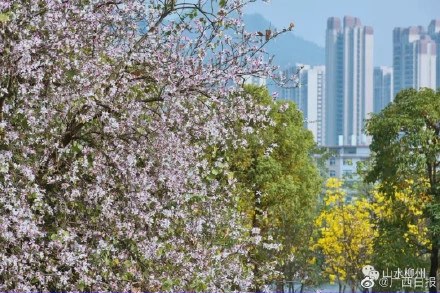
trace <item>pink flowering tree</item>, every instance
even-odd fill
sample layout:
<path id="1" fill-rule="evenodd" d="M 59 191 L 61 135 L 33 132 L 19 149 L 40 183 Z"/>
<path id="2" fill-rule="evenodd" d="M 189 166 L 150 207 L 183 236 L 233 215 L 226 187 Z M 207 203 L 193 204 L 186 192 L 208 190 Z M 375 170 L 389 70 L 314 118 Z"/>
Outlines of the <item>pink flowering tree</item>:
<path id="1" fill-rule="evenodd" d="M 245 121 L 257 116 L 265 124 L 269 118 L 245 96 L 241 86 L 246 75 L 270 76 L 275 68 L 267 64 L 261 48 L 274 34 L 262 39 L 261 33 L 245 31 L 240 16 L 244 5 L 253 0 L 187 1 L 161 0 L 39 0 L 0 0 L 0 214 L 0 290 L 66 291 L 187 290 L 245 290 L 253 285 L 252 269 L 243 256 L 248 254 L 248 232 L 235 207 L 233 179 L 222 183 L 217 174 L 228 174 L 228 163 L 220 156 L 207 154 L 208 146 L 226 147 L 232 145 L 237 148 L 246 143 L 232 126 L 236 120 Z M 219 240 L 228 238 L 228 245 Z"/>

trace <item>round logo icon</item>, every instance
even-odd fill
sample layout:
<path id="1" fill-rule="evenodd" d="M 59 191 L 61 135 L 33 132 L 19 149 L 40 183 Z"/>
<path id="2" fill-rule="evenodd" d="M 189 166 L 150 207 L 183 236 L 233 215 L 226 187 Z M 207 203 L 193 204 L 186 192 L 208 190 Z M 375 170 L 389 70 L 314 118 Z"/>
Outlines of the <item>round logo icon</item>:
<path id="1" fill-rule="evenodd" d="M 368 289 L 373 287 L 374 285 L 374 281 L 372 280 L 368 277 L 364 278 L 361 282 L 361 286 L 364 288 Z"/>

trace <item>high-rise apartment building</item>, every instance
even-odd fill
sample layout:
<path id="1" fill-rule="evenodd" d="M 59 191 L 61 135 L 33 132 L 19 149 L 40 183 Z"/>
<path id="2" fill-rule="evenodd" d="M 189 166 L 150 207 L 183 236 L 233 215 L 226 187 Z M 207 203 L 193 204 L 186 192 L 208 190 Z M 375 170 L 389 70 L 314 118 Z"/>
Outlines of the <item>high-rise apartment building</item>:
<path id="1" fill-rule="evenodd" d="M 428 34 L 431 38 L 432 40 L 436 42 L 436 88 L 438 89 L 440 86 L 440 19 L 436 20 L 432 20 L 429 26 L 428 27 Z"/>
<path id="2" fill-rule="evenodd" d="M 364 145 L 369 144 L 369 140 L 363 133 L 364 119 L 368 117 L 368 113 L 373 112 L 373 31 L 372 27 L 361 25 L 360 19 L 345 15 L 342 26 L 339 18 L 335 17 L 329 18 L 327 23 L 326 38 L 326 120 L 326 134 L 325 145 Z"/>
<path id="3" fill-rule="evenodd" d="M 299 87 L 287 87 L 282 89 L 281 96 L 282 99 L 293 101 L 302 112 L 306 121 L 305 125 L 307 129 L 311 130 L 318 145 L 323 145 L 325 137 L 325 113 L 324 109 L 325 95 L 325 66 L 316 66 L 312 67 L 308 65 L 297 64 L 296 67 L 292 67 L 284 71 L 284 75 L 287 77 L 298 74 L 297 81 Z M 302 69 L 297 74 L 297 69 L 302 67 Z"/>
<path id="4" fill-rule="evenodd" d="M 437 84 L 436 77 L 437 66 L 436 57 L 436 44 L 425 30 L 423 26 L 415 26 L 407 28 L 395 28 L 393 31 L 393 59 L 394 81 L 394 95 L 405 88 L 414 88 L 418 89 L 424 87 L 435 89 Z"/>
<path id="5" fill-rule="evenodd" d="M 378 113 L 384 108 L 392 101 L 394 97 L 393 84 L 393 69 L 390 67 L 382 66 L 380 67 L 375 67 L 374 70 L 374 113 Z"/>

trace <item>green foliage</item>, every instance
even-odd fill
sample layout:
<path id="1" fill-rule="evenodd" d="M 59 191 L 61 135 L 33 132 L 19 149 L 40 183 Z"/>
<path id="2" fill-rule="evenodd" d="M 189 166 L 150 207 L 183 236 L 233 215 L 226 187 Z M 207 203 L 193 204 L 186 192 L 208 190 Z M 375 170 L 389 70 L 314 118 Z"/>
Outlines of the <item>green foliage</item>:
<path id="1" fill-rule="evenodd" d="M 367 175 L 367 182 L 381 181 L 390 183 L 382 186 L 389 187 L 391 183 L 404 184 L 405 180 L 429 178 L 429 165 L 434 166 L 440 155 L 440 92 L 436 93 L 432 90 L 428 89 L 417 91 L 413 89 L 407 89 L 398 93 L 394 101 L 390 104 L 379 114 L 375 114 L 367 121 L 366 132 L 373 137 L 371 148 L 374 160 L 372 169 Z M 430 184 L 439 184 L 439 178 Z M 430 171 L 433 176 L 436 169 Z"/>
<path id="2" fill-rule="evenodd" d="M 419 203 L 424 202 L 422 215 L 429 223 L 427 237 L 431 240 L 432 248 L 430 248 L 432 260 L 438 258 L 438 249 L 440 241 L 440 178 L 439 174 L 440 160 L 440 92 L 436 92 L 430 89 L 422 89 L 418 91 L 414 89 L 405 89 L 398 93 L 394 101 L 378 114 L 373 114 L 367 122 L 366 133 L 373 138 L 370 147 L 372 151 L 372 162 L 370 168 L 366 173 L 366 182 L 380 182 L 380 191 L 397 202 L 396 196 L 399 191 L 403 190 Z M 396 237 L 405 227 L 401 222 L 406 213 L 395 211 L 395 220 L 391 219 L 381 226 L 386 227 L 382 234 L 385 239 L 397 239 L 397 242 L 379 243 L 386 251 L 389 244 L 403 247 L 402 237 Z M 412 247 L 413 253 L 421 255 L 426 252 L 426 245 Z M 429 276 L 434 276 L 438 269 L 435 262 Z"/>
<path id="3" fill-rule="evenodd" d="M 367 172 L 366 181 L 371 182 L 380 181 L 382 190 L 392 196 L 395 191 L 394 187 L 403 188 L 408 185 L 408 180 L 413 180 L 413 188 L 417 193 L 428 192 L 433 198 L 427 210 L 430 214 L 433 224 L 438 225 L 436 207 L 440 202 L 440 192 L 439 188 L 440 178 L 438 171 L 440 160 L 440 93 L 429 89 L 423 89 L 419 91 L 412 89 L 407 89 L 400 92 L 392 103 L 379 114 L 375 114 L 367 121 L 366 132 L 374 138 L 370 147 L 373 153 L 372 169 Z M 439 229 L 432 227 L 432 231 Z M 428 181 L 429 185 L 423 184 Z"/>
<path id="4" fill-rule="evenodd" d="M 315 144 L 312 133 L 304 128 L 303 116 L 294 103 L 290 102 L 274 102 L 264 87 L 246 86 L 245 91 L 258 105 L 270 107 L 269 116 L 274 123 L 253 124 L 255 132 L 243 134 L 248 144 L 246 148 L 232 151 L 228 155 L 234 177 L 237 181 L 240 209 L 247 214 L 247 224 L 250 232 L 252 228 L 259 228 L 263 241 L 281 243 L 281 249 L 277 251 L 269 250 L 257 245 L 251 257 L 255 263 L 254 274 L 261 274 L 258 268 L 277 259 L 281 264 L 276 268 L 284 273 L 284 279 L 292 280 L 300 274 L 304 277 L 313 269 L 307 268 L 315 265 L 308 262 L 313 256 L 304 244 L 310 239 L 313 220 L 316 214 L 317 198 L 320 193 L 322 183 L 316 163 L 311 155 L 315 148 Z M 235 126 L 241 128 L 245 124 L 242 120 Z"/>
<path id="5" fill-rule="evenodd" d="M 336 156 L 337 155 L 334 151 L 330 151 L 328 148 L 324 147 L 319 147 L 316 144 L 311 152 L 312 153 L 320 173 L 320 175 L 323 179 L 327 179 L 329 171 L 329 169 L 327 166 L 327 162 L 332 156 Z"/>
<path id="6" fill-rule="evenodd" d="M 0 13 L 0 22 L 5 22 L 9 20 L 10 14 L 8 13 Z"/>
<path id="7" fill-rule="evenodd" d="M 409 187 L 402 190 L 395 189 L 394 197 L 392 198 L 377 190 L 373 190 L 372 203 L 372 222 L 376 228 L 377 237 L 374 240 L 374 250 L 372 263 L 377 271 L 394 270 L 397 268 L 427 268 L 429 261 L 428 253 L 430 248 L 430 241 L 428 237 L 427 220 L 424 215 L 423 211 L 429 198 L 427 194 L 416 194 L 411 190 L 412 181 L 407 182 Z M 395 281 L 392 286 L 388 290 L 396 291 L 401 290 L 401 283 Z M 380 290 L 379 285 L 376 289 Z"/>

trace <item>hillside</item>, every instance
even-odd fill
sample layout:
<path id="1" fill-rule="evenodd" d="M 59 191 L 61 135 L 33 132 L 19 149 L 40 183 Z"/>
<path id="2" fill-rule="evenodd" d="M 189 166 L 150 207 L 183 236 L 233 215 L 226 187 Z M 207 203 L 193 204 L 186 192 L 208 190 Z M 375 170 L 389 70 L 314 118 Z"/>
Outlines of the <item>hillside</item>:
<path id="1" fill-rule="evenodd" d="M 275 55 L 274 63 L 281 66 L 282 69 L 286 67 L 295 65 L 296 62 L 313 65 L 323 65 L 325 61 L 325 49 L 313 43 L 295 35 L 294 30 L 281 35 L 267 45 L 266 49 L 270 54 Z M 259 14 L 250 14 L 243 17 L 247 31 L 263 31 L 269 28 L 273 30 L 275 27 L 267 20 Z"/>

